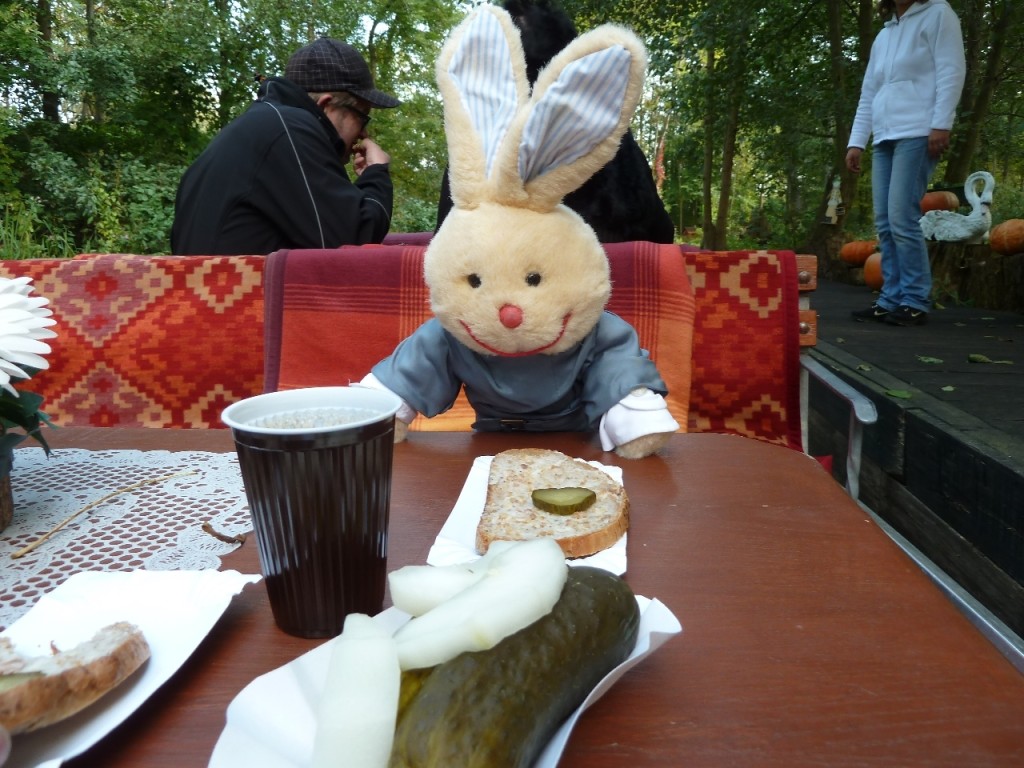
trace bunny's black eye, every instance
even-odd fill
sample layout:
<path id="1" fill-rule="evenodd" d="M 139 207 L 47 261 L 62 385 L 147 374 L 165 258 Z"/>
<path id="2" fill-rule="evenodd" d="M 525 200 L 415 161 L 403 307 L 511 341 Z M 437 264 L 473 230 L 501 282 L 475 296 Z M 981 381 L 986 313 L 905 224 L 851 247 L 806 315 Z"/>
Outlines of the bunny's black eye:
<path id="1" fill-rule="evenodd" d="M 474 273 L 467 276 L 467 281 L 469 285 L 473 288 L 479 288 L 482 283 L 481 278 L 476 274 Z"/>
<path id="2" fill-rule="evenodd" d="M 525 281 L 529 286 L 534 287 L 538 286 L 542 280 L 541 274 L 534 272 L 527 274 Z"/>

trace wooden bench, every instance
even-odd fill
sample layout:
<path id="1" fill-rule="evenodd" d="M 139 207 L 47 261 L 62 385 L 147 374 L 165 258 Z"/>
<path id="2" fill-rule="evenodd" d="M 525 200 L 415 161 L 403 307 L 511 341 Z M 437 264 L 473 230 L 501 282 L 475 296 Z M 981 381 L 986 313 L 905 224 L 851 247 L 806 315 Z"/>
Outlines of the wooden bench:
<path id="1" fill-rule="evenodd" d="M 669 385 L 669 403 L 688 431 L 729 432 L 801 449 L 803 444 L 800 417 L 800 345 L 814 342 L 813 310 L 800 308 L 800 287 L 810 292 L 817 278 L 813 258 L 800 260 L 790 251 L 744 251 L 710 252 L 652 243 L 606 244 L 614 286 L 608 308 L 632 323 Z M 328 384 L 361 379 L 372 365 L 430 316 L 427 292 L 422 279 L 423 243 L 415 242 L 325 250 L 282 251 L 269 256 L 265 289 L 268 305 L 266 388 L 271 389 Z M 475 419 L 464 401 L 445 414 L 413 425 L 422 429 L 466 429 Z M 673 325 L 671 316 L 692 296 L 692 320 L 681 326 Z M 331 328 L 333 355 L 323 354 L 323 331 Z"/>
<path id="2" fill-rule="evenodd" d="M 355 255 L 382 274 L 398 273 L 403 289 L 394 294 L 370 283 L 360 289 L 338 282 L 320 296 L 326 307 L 339 300 L 377 303 L 397 302 L 402 319 L 385 336 L 362 329 L 344 339 L 330 324 L 298 333 L 310 349 L 293 348 L 291 355 L 317 355 L 323 362 L 321 379 L 281 380 L 281 348 L 270 348 L 281 309 L 303 286 L 270 281 L 266 266 L 283 256 L 152 256 L 96 253 L 75 258 L 0 262 L 0 277 L 33 277 L 36 293 L 48 297 L 57 322 L 48 369 L 37 374 L 28 388 L 46 397 L 44 408 L 58 426 L 222 427 L 220 412 L 232 401 L 277 387 L 346 382 L 360 377 L 430 314 L 422 275 L 423 242 L 315 252 L 324 269 L 342 277 L 337 265 Z M 799 353 L 817 342 L 817 320 L 808 300 L 817 284 L 816 258 L 785 251 L 708 251 L 647 243 L 618 243 L 605 246 L 619 281 L 609 306 L 635 324 L 657 363 L 687 353 L 689 381 L 674 387 L 676 406 L 687 431 L 729 432 L 803 450 L 805 443 L 806 376 L 830 373 L 811 369 L 815 363 Z M 649 315 L 652 298 L 667 290 L 680 297 L 686 289 L 692 293 L 692 335 L 688 338 L 662 317 Z M 681 270 L 650 267 L 660 261 L 671 268 L 677 258 L 684 265 L 686 286 L 679 285 Z M 420 428 L 452 428 L 436 419 Z M 472 414 L 465 410 L 459 429 L 471 424 Z M 628 287 L 622 269 L 631 269 Z"/>

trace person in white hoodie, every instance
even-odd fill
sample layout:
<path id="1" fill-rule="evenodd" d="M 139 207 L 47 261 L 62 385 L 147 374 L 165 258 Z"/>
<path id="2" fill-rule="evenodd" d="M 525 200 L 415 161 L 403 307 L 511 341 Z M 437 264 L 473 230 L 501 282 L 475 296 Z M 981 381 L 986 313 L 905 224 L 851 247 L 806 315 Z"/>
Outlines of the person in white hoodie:
<path id="1" fill-rule="evenodd" d="M 850 172 L 860 173 L 862 153 L 872 137 L 872 190 L 875 225 L 880 248 L 883 285 L 880 295 L 869 308 L 852 312 L 857 321 L 878 321 L 901 326 L 925 324 L 931 307 L 932 279 L 926 244 L 920 226 L 920 203 L 936 165 L 950 143 L 950 135 L 965 79 L 965 54 L 959 19 L 946 0 L 880 0 L 877 11 L 887 20 L 873 43 L 849 140 L 846 163 Z"/>

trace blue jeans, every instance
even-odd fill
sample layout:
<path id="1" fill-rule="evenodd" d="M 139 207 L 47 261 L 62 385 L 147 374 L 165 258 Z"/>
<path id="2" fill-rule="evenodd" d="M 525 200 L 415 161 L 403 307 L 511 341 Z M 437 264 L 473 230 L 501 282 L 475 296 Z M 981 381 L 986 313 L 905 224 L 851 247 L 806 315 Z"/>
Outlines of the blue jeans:
<path id="1" fill-rule="evenodd" d="M 872 147 L 872 189 L 876 231 L 879 241 L 883 287 L 877 302 L 880 307 L 891 311 L 902 305 L 925 311 L 930 310 L 932 279 L 927 249 L 919 221 L 921 214 L 920 203 L 938 160 L 928 155 L 928 137 L 881 141 Z"/>

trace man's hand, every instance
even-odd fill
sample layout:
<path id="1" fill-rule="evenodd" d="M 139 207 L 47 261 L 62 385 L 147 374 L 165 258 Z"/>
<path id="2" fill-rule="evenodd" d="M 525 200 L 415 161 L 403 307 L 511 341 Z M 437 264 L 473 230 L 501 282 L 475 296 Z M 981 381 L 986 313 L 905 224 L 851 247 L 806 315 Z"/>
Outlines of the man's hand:
<path id="1" fill-rule="evenodd" d="M 368 166 L 376 164 L 386 164 L 390 162 L 390 156 L 373 140 L 368 137 L 363 137 L 353 144 L 351 155 L 353 169 L 358 177 Z"/>

